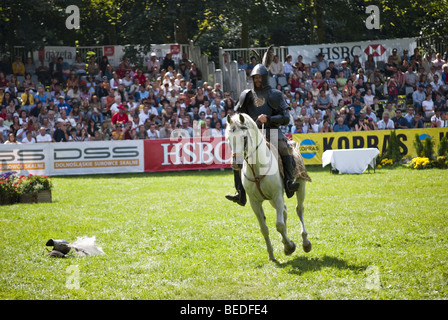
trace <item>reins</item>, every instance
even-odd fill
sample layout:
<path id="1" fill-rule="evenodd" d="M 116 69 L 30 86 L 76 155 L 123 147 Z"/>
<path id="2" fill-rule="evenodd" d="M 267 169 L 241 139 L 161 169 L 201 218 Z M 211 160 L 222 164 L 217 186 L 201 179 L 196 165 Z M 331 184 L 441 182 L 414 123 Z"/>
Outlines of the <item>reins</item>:
<path id="1" fill-rule="evenodd" d="M 253 165 L 249 164 L 248 160 L 250 156 L 252 156 L 254 152 L 256 152 L 261 145 L 261 144 L 266 141 L 262 138 L 260 142 L 255 149 L 249 156 L 245 157 L 244 158 L 244 159 L 251 170 L 254 177 L 254 179 L 249 178 L 243 171 L 243 173 L 246 179 L 251 182 L 255 183 L 260 194 L 264 200 L 268 200 L 268 199 L 264 194 L 261 188 L 261 182 L 266 176 L 267 175 L 262 175 L 256 178 L 256 174 Z M 268 172 L 270 171 L 272 163 L 272 159 L 270 159 L 269 164 Z M 263 125 L 263 131 L 264 129 L 264 123 Z"/>

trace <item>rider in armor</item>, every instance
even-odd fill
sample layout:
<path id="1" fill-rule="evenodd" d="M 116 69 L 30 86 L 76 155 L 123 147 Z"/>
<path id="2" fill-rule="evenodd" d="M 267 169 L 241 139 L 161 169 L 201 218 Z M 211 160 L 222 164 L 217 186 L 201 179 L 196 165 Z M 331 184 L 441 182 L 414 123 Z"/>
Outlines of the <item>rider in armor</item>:
<path id="1" fill-rule="evenodd" d="M 263 64 L 257 64 L 252 71 L 251 75 L 254 84 L 254 88 L 243 91 L 235 108 L 235 113 L 246 113 L 256 122 L 259 129 L 266 128 L 266 139 L 270 142 L 270 130 L 274 129 L 278 129 L 278 152 L 283 163 L 285 191 L 288 198 L 292 197 L 299 187 L 299 183 L 295 181 L 293 174 L 295 166 L 295 160 L 292 154 L 292 147 L 289 145 L 288 140 L 284 135 L 279 127 L 288 124 L 290 120 L 289 111 L 289 107 L 286 102 L 281 91 L 271 88 L 269 84 L 269 74 L 268 69 L 265 65 L 269 67 L 269 63 L 265 63 L 266 59 L 266 54 Z M 246 204 L 246 194 L 242 184 L 241 175 L 240 170 L 234 170 L 235 187 L 238 192 L 234 195 L 226 195 L 226 198 L 243 206 Z"/>

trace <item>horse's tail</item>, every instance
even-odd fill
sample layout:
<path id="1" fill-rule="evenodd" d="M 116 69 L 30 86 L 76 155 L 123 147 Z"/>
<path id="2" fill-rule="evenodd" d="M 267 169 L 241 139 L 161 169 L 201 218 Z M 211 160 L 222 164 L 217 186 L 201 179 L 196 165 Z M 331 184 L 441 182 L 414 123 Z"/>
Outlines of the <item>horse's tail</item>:
<path id="1" fill-rule="evenodd" d="M 312 181 L 307 172 L 304 162 L 303 158 L 301 155 L 300 151 L 300 147 L 297 143 L 296 141 L 288 141 L 291 145 L 293 150 L 293 154 L 296 164 L 294 171 L 294 177 L 298 179 L 302 179 L 302 180 L 311 182 Z"/>

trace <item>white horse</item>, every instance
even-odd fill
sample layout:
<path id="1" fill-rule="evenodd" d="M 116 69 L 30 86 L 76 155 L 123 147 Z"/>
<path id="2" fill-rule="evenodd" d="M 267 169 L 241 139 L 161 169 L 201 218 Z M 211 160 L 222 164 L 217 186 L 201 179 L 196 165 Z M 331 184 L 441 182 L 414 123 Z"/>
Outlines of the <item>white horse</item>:
<path id="1" fill-rule="evenodd" d="M 258 220 L 262 234 L 265 240 L 270 261 L 276 261 L 273 252 L 273 248 L 269 237 L 269 233 L 262 205 L 265 200 L 269 200 L 270 204 L 275 208 L 277 214 L 276 229 L 281 234 L 284 247 L 284 253 L 289 256 L 295 251 L 296 247 L 293 241 L 288 238 L 286 225 L 287 219 L 287 208 L 285 204 L 283 195 L 284 189 L 283 180 L 280 173 L 278 161 L 276 156 L 272 147 L 268 146 L 262 133 L 250 116 L 243 114 L 237 114 L 232 117 L 227 116 L 227 126 L 225 132 L 226 139 L 232 152 L 234 170 L 238 168 L 234 167 L 237 163 L 242 175 L 242 183 L 249 198 L 250 204 Z M 305 181 L 311 181 L 305 172 L 305 179 L 295 174 L 294 175 L 300 182 L 299 190 L 296 193 L 297 202 L 296 211 L 299 217 L 301 225 L 302 244 L 305 252 L 311 251 L 311 243 L 308 239 L 303 218 L 304 208 L 303 204 L 305 197 Z"/>

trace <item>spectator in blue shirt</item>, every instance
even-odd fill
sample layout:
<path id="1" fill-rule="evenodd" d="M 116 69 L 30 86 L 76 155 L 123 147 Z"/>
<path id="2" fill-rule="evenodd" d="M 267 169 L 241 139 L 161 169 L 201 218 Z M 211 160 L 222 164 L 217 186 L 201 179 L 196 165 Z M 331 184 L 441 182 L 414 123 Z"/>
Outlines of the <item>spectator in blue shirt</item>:
<path id="1" fill-rule="evenodd" d="M 333 132 L 347 132 L 351 131 L 349 127 L 348 126 L 344 124 L 344 119 L 343 117 L 339 117 L 337 120 L 337 122 L 333 127 Z"/>

